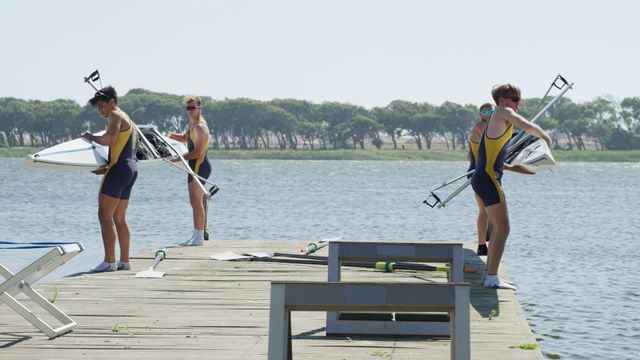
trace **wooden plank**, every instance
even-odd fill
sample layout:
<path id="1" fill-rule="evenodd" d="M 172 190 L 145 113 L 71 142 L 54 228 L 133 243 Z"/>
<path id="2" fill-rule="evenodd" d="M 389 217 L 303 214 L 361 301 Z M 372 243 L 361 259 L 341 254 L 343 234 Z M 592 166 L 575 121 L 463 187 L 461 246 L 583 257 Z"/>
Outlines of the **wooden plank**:
<path id="1" fill-rule="evenodd" d="M 209 255 L 229 251 L 240 253 L 249 251 L 282 252 L 295 253 L 310 240 L 250 241 L 215 240 L 207 242 L 201 247 L 167 249 L 168 258 L 159 264 L 157 270 L 167 273 L 163 279 L 135 279 L 134 274 L 149 267 L 154 256 L 152 251 L 131 258 L 133 270 L 99 274 L 82 274 L 64 278 L 36 287 L 46 298 L 57 292 L 56 304 L 79 324 L 74 331 L 51 341 L 4 305 L 0 305 L 0 353 L 3 359 L 63 358 L 68 359 L 153 359 L 178 357 L 182 360 L 207 358 L 224 359 L 267 359 L 270 281 L 324 281 L 328 278 L 326 266 L 258 262 L 223 262 L 209 259 Z M 316 312 L 293 312 L 292 317 L 293 351 L 296 359 L 366 359 L 371 358 L 398 359 L 449 359 L 449 340 L 405 337 L 325 337 L 325 314 Z M 543 359 L 540 350 L 523 350 L 512 347 L 535 340 L 513 291 L 484 289 L 479 284 L 481 274 L 465 274 L 465 281 L 471 283 L 471 359 Z M 446 282 L 446 272 L 398 271 L 394 273 L 383 273 L 369 269 L 345 267 L 342 271 L 342 281 Z M 466 244 L 465 263 L 481 269 L 484 265 L 473 252 L 474 244 Z M 503 264 L 501 276 L 507 278 Z M 490 321 L 491 309 L 496 313 Z"/>

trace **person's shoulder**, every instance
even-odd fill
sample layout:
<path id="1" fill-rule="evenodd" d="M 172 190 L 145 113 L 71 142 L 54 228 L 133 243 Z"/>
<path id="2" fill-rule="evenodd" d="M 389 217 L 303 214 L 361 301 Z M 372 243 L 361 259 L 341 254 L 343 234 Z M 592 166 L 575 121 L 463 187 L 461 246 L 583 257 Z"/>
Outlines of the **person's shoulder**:
<path id="1" fill-rule="evenodd" d="M 481 136 L 484 129 L 485 122 L 481 120 L 482 121 L 479 121 L 473 126 L 470 137 L 470 140 L 475 142 L 479 142 Z"/>
<path id="2" fill-rule="evenodd" d="M 110 112 L 108 116 L 110 120 L 128 120 L 129 118 L 127 114 L 123 111 L 121 109 L 117 108 Z"/>
<path id="3" fill-rule="evenodd" d="M 208 131 L 208 126 L 207 122 L 203 120 L 204 121 L 198 122 L 200 123 L 195 124 L 195 127 L 202 131 Z"/>
<path id="4" fill-rule="evenodd" d="M 509 122 L 515 117 L 516 117 L 517 113 L 511 108 L 507 107 L 500 107 L 495 110 L 494 115 L 496 117 L 499 119 Z"/>

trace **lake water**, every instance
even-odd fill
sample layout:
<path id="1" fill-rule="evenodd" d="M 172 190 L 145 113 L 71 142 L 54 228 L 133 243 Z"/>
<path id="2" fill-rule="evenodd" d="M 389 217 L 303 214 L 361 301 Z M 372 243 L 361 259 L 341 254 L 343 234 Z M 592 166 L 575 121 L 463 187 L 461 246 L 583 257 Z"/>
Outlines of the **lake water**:
<path id="1" fill-rule="evenodd" d="M 640 359 L 640 215 L 640 163 L 566 163 L 532 177 L 506 173 L 503 181 L 510 208 L 512 230 L 504 258 L 511 276 L 518 286 L 518 297 L 544 353 L 559 355 L 561 359 Z M 461 162 L 224 160 L 213 162 L 213 178 L 222 188 L 210 206 L 209 227 L 214 239 L 279 239 L 302 240 L 291 244 L 294 249 L 310 240 L 340 236 L 345 240 L 442 240 L 471 241 L 475 239 L 476 205 L 468 188 L 445 209 L 431 209 L 421 203 L 430 187 L 466 171 L 466 163 Z M 102 260 L 102 247 L 96 212 L 99 177 L 87 172 L 64 172 L 30 168 L 20 159 L 0 159 L 0 239 L 11 241 L 80 241 L 87 250 L 64 266 L 56 275 L 86 270 Z M 142 169 L 132 195 L 128 218 L 132 233 L 132 254 L 182 241 L 191 235 L 192 223 L 186 188 L 186 175 L 168 166 Z M 12 269 L 20 268 L 40 255 L 44 250 L 0 250 L 0 262 Z"/>

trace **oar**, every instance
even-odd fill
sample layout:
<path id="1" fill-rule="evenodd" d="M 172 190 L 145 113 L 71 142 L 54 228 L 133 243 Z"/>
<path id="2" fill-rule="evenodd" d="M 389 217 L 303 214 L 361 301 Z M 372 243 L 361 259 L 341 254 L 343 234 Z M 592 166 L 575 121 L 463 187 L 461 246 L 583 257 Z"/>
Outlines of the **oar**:
<path id="1" fill-rule="evenodd" d="M 146 270 L 141 271 L 136 274 L 135 277 L 142 278 L 162 278 L 165 273 L 161 272 L 155 271 L 155 269 L 162 260 L 166 258 L 166 253 L 165 249 L 160 249 L 156 251 L 154 261 L 151 266 Z"/>
<path id="2" fill-rule="evenodd" d="M 345 261 L 341 263 L 344 266 L 370 268 L 386 272 L 392 272 L 396 270 L 408 270 L 431 271 L 435 271 L 448 272 L 450 268 L 421 264 L 387 261 Z M 278 253 L 274 253 L 273 256 L 257 256 L 250 254 L 244 254 L 252 256 L 251 261 L 257 261 L 274 262 L 298 264 L 313 265 L 328 265 L 328 258 L 324 256 L 312 256 L 296 254 Z"/>

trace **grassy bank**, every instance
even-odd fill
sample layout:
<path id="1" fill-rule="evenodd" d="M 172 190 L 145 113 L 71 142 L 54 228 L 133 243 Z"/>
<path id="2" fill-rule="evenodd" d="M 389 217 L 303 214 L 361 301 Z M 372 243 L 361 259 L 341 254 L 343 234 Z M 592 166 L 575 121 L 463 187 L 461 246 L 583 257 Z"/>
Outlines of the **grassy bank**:
<path id="1" fill-rule="evenodd" d="M 25 157 L 29 154 L 33 154 L 43 149 L 40 147 L 0 147 L 0 158 L 16 158 Z"/>
<path id="2" fill-rule="evenodd" d="M 260 150 L 256 151 L 250 150 L 225 150 L 209 151 L 209 157 L 215 159 L 284 159 L 307 160 L 466 160 L 466 152 L 462 151 L 434 150 L 427 151 L 407 150 L 362 150 L 338 149 L 336 150 Z"/>
<path id="3" fill-rule="evenodd" d="M 209 150 L 210 159 L 282 159 L 305 160 L 405 160 L 466 161 L 466 151 L 460 150 L 393 150 L 389 149 L 381 150 L 370 149 L 366 150 L 348 150 L 344 149 L 332 150 L 271 150 Z M 586 151 L 556 150 L 553 153 L 558 162 L 640 162 L 640 150 L 620 151 L 598 151 L 592 150 Z M 42 148 L 22 147 L 15 147 L 11 148 L 0 148 L 0 158 L 7 157 L 24 157 L 40 150 Z"/>
<path id="4" fill-rule="evenodd" d="M 584 151 L 562 150 L 554 150 L 553 154 L 557 162 L 640 162 L 640 150 L 612 151 L 600 151 L 590 150 Z"/>

